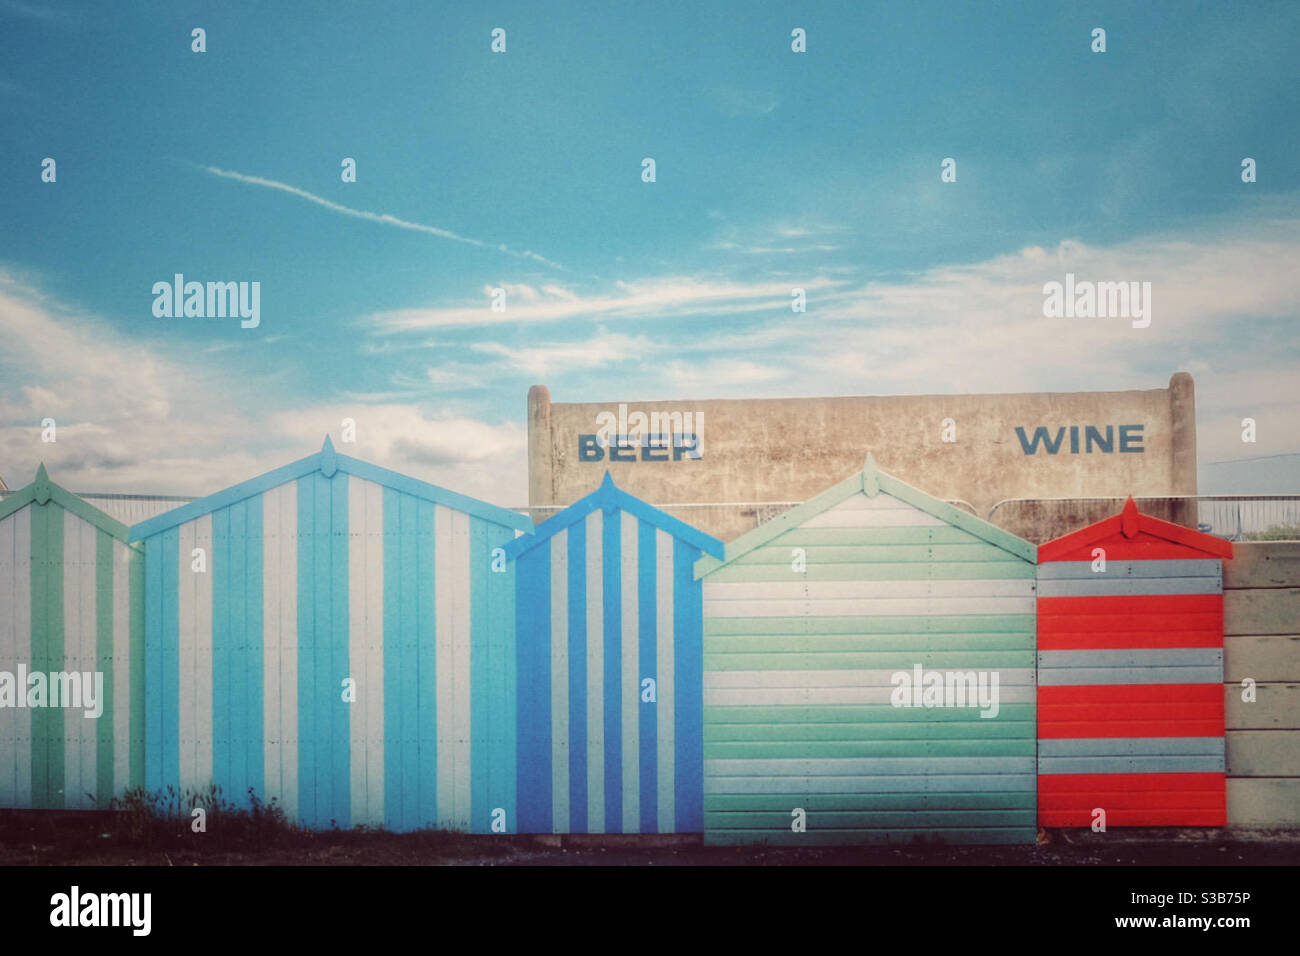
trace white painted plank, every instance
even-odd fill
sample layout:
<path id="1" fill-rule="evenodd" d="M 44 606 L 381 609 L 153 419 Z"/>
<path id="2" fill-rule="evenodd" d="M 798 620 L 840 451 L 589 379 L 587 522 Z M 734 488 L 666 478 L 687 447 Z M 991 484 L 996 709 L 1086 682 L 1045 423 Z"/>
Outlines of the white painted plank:
<path id="1" fill-rule="evenodd" d="M 454 558 L 452 567 L 453 581 L 454 686 L 455 766 L 454 806 L 458 828 L 469 832 L 471 808 L 471 698 L 470 617 L 471 613 L 469 516 L 463 512 L 452 510 L 452 518 Z"/>
<path id="2" fill-rule="evenodd" d="M 620 592 L 622 613 L 621 658 L 622 785 L 623 833 L 639 833 L 640 806 L 639 795 L 639 668 L 638 531 L 639 519 L 624 511 L 621 515 L 620 533 L 621 557 Z"/>
<path id="3" fill-rule="evenodd" d="M 721 618 L 800 617 L 950 615 L 1019 615 L 1035 613 L 1036 603 L 1034 597 L 958 597 L 950 598 L 928 597 L 906 598 L 828 599 L 725 600 L 712 601 L 704 599 L 704 618 Z"/>
<path id="4" fill-rule="evenodd" d="M 657 750 L 657 802 L 658 832 L 663 833 L 675 832 L 675 734 L 674 635 L 673 570 L 674 538 L 662 530 L 656 530 L 656 644 L 657 696 L 656 712 Z"/>
<path id="5" fill-rule="evenodd" d="M 604 783 L 605 761 L 603 672 L 604 662 L 603 541 L 603 512 L 597 509 L 585 518 L 587 574 L 586 589 L 587 613 L 587 692 L 588 782 L 588 832 L 605 833 L 605 792 Z"/>
<path id="6" fill-rule="evenodd" d="M 562 532 L 551 537 L 549 543 L 551 559 L 550 578 L 550 602 L 551 608 L 550 631 L 551 655 L 550 687 L 551 691 L 551 720 L 553 833 L 569 833 L 571 828 L 571 819 L 569 795 L 570 763 L 569 691 L 568 678 L 569 645 L 568 571 L 569 563 L 567 534 Z"/>
<path id="7" fill-rule="evenodd" d="M 113 563 L 113 594 L 112 679 L 114 691 L 114 710 L 110 718 L 113 722 L 113 793 L 109 798 L 120 797 L 130 786 L 131 730 L 130 725 L 131 703 L 131 666 L 142 667 L 143 662 L 132 660 L 130 642 L 130 577 L 134 551 L 125 543 L 115 540 L 112 547 Z"/>
<path id="8" fill-rule="evenodd" d="M 455 789 L 454 720 L 453 623 L 454 564 L 451 510 L 441 505 L 434 505 L 435 536 L 434 556 L 435 570 L 435 650 L 437 733 L 437 803 L 439 828 L 450 829 L 455 827 L 455 808 L 453 804 Z"/>

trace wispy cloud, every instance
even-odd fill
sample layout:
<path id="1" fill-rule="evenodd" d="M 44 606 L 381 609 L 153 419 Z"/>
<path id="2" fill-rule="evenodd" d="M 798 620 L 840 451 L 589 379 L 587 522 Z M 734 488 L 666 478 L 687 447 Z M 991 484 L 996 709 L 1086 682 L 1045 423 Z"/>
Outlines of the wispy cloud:
<path id="1" fill-rule="evenodd" d="M 678 276 L 649 280 L 615 283 L 611 290 L 588 296 L 549 285 L 538 290 L 528 286 L 507 287 L 506 310 L 494 313 L 490 307 L 491 286 L 485 287 L 481 306 L 395 310 L 374 314 L 364 321 L 379 332 L 394 333 L 463 326 L 480 326 L 510 322 L 535 323 L 587 318 L 598 319 L 666 318 L 699 315 L 729 315 L 790 307 L 792 286 L 789 282 L 745 282 Z M 813 277 L 796 284 L 808 291 L 829 291 L 844 283 L 838 280 Z"/>
<path id="2" fill-rule="evenodd" d="M 781 101 L 777 94 L 763 90 L 730 86 L 722 86 L 708 90 L 708 98 L 716 108 L 729 117 L 756 117 L 768 115 L 778 107 Z"/>
<path id="3" fill-rule="evenodd" d="M 516 250 L 503 243 L 493 243 L 461 235 L 446 229 L 399 218 L 387 213 L 375 213 L 346 206 L 286 183 L 266 178 L 199 164 L 197 168 L 211 175 L 247 184 L 273 189 L 290 194 L 335 212 L 375 223 L 418 232 L 485 249 L 491 249 L 516 257 L 531 260 L 561 271 L 567 271 L 565 266 L 529 250 Z"/>

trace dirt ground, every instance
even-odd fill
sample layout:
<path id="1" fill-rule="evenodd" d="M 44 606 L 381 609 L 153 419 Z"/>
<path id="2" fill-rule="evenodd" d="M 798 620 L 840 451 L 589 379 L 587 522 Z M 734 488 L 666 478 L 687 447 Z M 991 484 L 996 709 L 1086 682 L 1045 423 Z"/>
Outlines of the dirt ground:
<path id="1" fill-rule="evenodd" d="M 481 836 L 428 831 L 408 834 L 369 831 L 285 832 L 258 846 L 231 845 L 215 834 L 184 834 L 141 846 L 105 825 L 102 816 L 10 813 L 0 817 L 0 866 L 64 865 L 147 866 L 303 865 L 640 866 L 766 866 L 847 865 L 960 866 L 1150 865 L 1187 866 L 1294 865 L 1300 863 L 1300 831 L 1116 830 L 1103 834 L 1073 830 L 1044 832 L 1036 846 L 985 847 L 975 846 L 842 847 L 821 848 L 705 847 L 699 837 L 571 837 Z"/>

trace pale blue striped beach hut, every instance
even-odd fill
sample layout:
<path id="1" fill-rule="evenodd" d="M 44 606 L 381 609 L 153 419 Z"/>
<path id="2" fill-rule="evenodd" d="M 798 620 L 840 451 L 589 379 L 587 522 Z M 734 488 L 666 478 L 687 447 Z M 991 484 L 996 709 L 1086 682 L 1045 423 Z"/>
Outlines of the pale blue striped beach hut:
<path id="1" fill-rule="evenodd" d="M 151 790 L 200 790 L 215 782 L 230 800 L 275 799 L 290 818 L 313 828 L 367 825 L 405 831 L 428 827 L 478 832 L 515 829 L 515 718 L 514 573 L 498 550 L 532 527 L 526 517 L 334 452 L 328 437 L 321 452 L 131 527 L 130 540 L 143 542 L 146 559 L 145 785 Z"/>

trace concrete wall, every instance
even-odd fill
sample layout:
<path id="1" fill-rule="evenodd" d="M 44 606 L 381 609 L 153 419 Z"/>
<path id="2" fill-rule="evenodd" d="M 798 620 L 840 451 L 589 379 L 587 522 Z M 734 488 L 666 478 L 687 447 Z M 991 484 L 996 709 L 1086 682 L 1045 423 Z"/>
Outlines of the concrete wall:
<path id="1" fill-rule="evenodd" d="M 1196 490 L 1194 389 L 1190 374 L 1174 374 L 1168 388 L 1099 392 L 626 402 L 628 412 L 703 414 L 703 447 L 700 459 L 643 460 L 639 450 L 628 455 L 635 461 L 612 461 L 607 451 L 599 461 L 580 461 L 578 436 L 596 433 L 599 413 L 619 413 L 619 401 L 575 404 L 553 403 L 545 386 L 533 386 L 528 400 L 530 505 L 569 504 L 593 490 L 607 468 L 619 486 L 654 504 L 804 501 L 859 469 L 868 450 L 888 472 L 940 499 L 968 501 L 981 517 L 1003 498 L 1195 494 Z M 697 527 L 726 541 L 753 526 L 753 516 L 720 506 L 694 519 Z M 1041 426 L 1053 437 L 1066 428 L 1057 453 L 1025 453 L 1017 426 L 1031 439 Z M 1113 428 L 1113 451 L 1087 445 L 1084 427 Z M 1120 425 L 1141 425 L 1141 451 L 1120 452 Z M 954 422 L 956 442 L 942 441 L 945 418 Z M 1044 538 L 1021 524 L 1014 531 L 1032 540 Z M 1071 452 L 1070 426 L 1078 426 L 1078 453 Z"/>
<path id="2" fill-rule="evenodd" d="M 1224 562 L 1227 806 L 1229 826 L 1300 828 L 1300 542 L 1264 542 L 1234 544 L 1234 558 Z M 1242 700 L 1242 681 L 1248 677 L 1256 681 L 1257 700 L 1251 704 Z"/>

